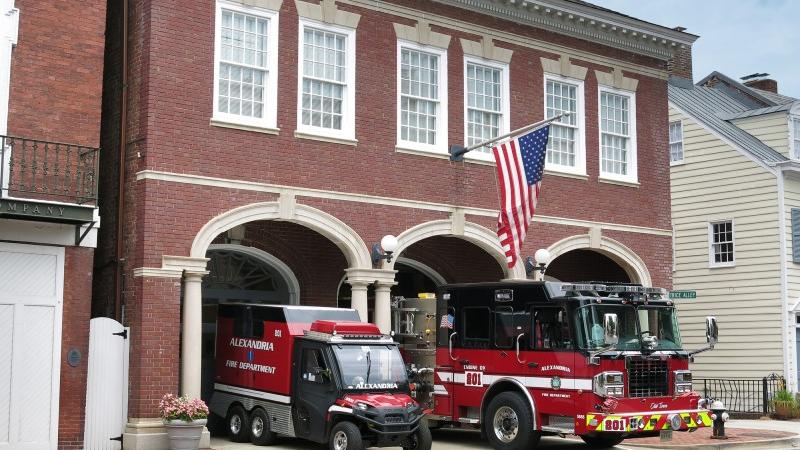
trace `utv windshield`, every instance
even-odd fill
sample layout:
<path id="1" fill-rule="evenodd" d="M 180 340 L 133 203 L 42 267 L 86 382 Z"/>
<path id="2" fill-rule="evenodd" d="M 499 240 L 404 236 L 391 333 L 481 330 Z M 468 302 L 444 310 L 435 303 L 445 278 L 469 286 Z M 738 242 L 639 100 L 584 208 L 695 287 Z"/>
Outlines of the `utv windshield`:
<path id="1" fill-rule="evenodd" d="M 580 348 L 590 350 L 597 350 L 604 347 L 604 330 L 603 326 L 604 314 L 612 313 L 617 315 L 618 323 L 619 340 L 613 350 L 676 350 L 682 347 L 679 331 L 677 318 L 673 307 L 636 307 L 629 305 L 602 305 L 594 304 L 579 308 L 577 312 L 578 340 Z"/>
<path id="2" fill-rule="evenodd" d="M 407 389 L 407 378 L 405 365 L 396 346 L 368 345 L 342 345 L 333 347 L 342 377 L 344 388 L 350 390 L 382 390 Z"/>

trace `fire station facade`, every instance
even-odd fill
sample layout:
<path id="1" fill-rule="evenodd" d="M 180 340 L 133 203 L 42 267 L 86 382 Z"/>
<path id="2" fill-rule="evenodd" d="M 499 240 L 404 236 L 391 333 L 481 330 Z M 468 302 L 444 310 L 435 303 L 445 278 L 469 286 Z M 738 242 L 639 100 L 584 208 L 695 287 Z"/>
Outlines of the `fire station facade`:
<path id="1" fill-rule="evenodd" d="M 524 259 L 543 247 L 554 256 L 546 275 L 557 279 L 627 281 L 670 287 L 672 260 L 669 189 L 667 90 L 668 62 L 677 50 L 687 50 L 696 37 L 579 2 L 550 0 L 503 3 L 477 0 L 405 1 L 343 0 L 239 0 L 197 1 L 129 0 L 127 50 L 120 51 L 124 27 L 109 19 L 103 167 L 124 163 L 121 203 L 116 200 L 117 180 L 101 185 L 101 213 L 112 225 L 101 227 L 97 253 L 112 257 L 119 241 L 120 281 L 114 288 L 114 267 L 97 269 L 95 279 L 95 314 L 119 315 L 131 329 L 129 419 L 124 441 L 125 448 L 152 448 L 163 432 L 156 418 L 158 401 L 166 391 L 204 397 L 210 388 L 217 304 L 233 300 L 352 307 L 386 331 L 390 327 L 390 297 L 429 291 L 443 283 L 527 278 Z M 542 193 L 520 263 L 509 269 L 495 234 L 498 198 L 496 171 L 487 150 L 473 151 L 464 162 L 449 162 L 447 145 L 477 142 L 564 112 L 573 114 L 552 126 Z M 389 233 L 399 238 L 391 261 L 372 262 L 371 248 Z M 125 74 L 127 92 L 116 89 Z"/>

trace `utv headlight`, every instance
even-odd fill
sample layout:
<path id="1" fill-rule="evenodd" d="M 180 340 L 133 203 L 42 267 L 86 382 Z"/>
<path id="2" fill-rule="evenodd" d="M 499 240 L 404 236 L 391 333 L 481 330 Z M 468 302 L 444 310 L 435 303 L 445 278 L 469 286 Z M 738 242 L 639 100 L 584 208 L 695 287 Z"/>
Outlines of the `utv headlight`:
<path id="1" fill-rule="evenodd" d="M 674 372 L 674 394 L 679 395 L 693 391 L 692 390 L 692 375 L 690 371 L 686 370 L 679 370 Z"/>
<path id="2" fill-rule="evenodd" d="M 593 392 L 598 395 L 604 397 L 609 396 L 620 397 L 624 397 L 624 389 L 623 372 L 607 371 L 594 376 L 593 381 Z"/>
<path id="3" fill-rule="evenodd" d="M 367 410 L 369 407 L 369 405 L 365 403 L 361 402 L 357 402 L 356 405 L 357 408 L 361 410 Z"/>

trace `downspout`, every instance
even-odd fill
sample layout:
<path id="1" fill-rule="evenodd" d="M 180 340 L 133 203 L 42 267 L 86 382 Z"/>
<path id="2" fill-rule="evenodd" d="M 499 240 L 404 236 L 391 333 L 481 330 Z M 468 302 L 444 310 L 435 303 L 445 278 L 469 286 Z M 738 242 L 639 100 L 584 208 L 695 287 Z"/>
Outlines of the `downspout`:
<path id="1" fill-rule="evenodd" d="M 126 153 L 127 129 L 128 72 L 128 30 L 129 4 L 128 0 L 123 0 L 122 73 L 122 82 L 120 126 L 118 181 L 117 228 L 116 240 L 115 293 L 115 316 L 121 323 L 124 319 L 124 314 L 122 302 L 122 295 L 123 285 L 122 281 L 123 269 L 125 264 L 123 240 L 124 196 L 124 191 L 126 171 L 125 165 Z"/>
<path id="2" fill-rule="evenodd" d="M 777 180 L 779 219 L 779 240 L 781 283 L 781 332 L 783 355 L 783 369 L 784 377 L 791 387 L 795 381 L 790 379 L 790 358 L 788 334 L 789 327 L 788 300 L 787 252 L 786 239 L 786 230 L 784 180 L 783 168 L 779 166 L 775 167 Z"/>

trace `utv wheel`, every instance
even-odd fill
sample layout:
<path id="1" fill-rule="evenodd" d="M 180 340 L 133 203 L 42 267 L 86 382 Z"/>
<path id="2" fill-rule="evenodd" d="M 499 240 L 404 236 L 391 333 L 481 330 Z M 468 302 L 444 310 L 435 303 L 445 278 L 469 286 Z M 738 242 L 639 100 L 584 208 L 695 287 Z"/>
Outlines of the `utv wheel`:
<path id="1" fill-rule="evenodd" d="M 363 450 L 363 443 L 360 430 L 356 425 L 348 421 L 342 421 L 335 425 L 331 431 L 330 435 L 329 448 L 331 450 Z"/>
<path id="2" fill-rule="evenodd" d="M 250 434 L 250 425 L 247 414 L 243 407 L 239 405 L 234 405 L 229 409 L 226 421 L 230 440 L 234 442 L 248 442 Z"/>
<path id="3" fill-rule="evenodd" d="M 624 439 L 624 437 L 617 435 L 584 435 L 580 438 L 591 448 L 596 449 L 606 449 L 611 448 L 621 443 Z"/>
<path id="4" fill-rule="evenodd" d="M 494 449 L 501 450 L 521 450 L 535 447 L 539 441 L 541 434 L 532 429 L 532 414 L 529 407 L 518 394 L 511 392 L 502 392 L 490 401 L 484 421 L 487 438 Z"/>
<path id="5" fill-rule="evenodd" d="M 254 445 L 263 446 L 275 444 L 276 434 L 271 430 L 269 417 L 264 409 L 258 408 L 251 413 L 250 420 L 250 427 L 251 433 L 250 440 Z"/>
<path id="6" fill-rule="evenodd" d="M 424 418 L 420 420 L 420 425 L 414 434 L 410 435 L 402 447 L 405 450 L 430 450 L 432 445 L 432 436 L 426 420 Z"/>

